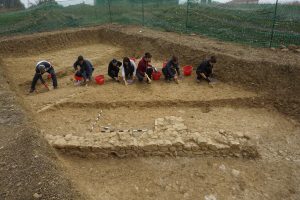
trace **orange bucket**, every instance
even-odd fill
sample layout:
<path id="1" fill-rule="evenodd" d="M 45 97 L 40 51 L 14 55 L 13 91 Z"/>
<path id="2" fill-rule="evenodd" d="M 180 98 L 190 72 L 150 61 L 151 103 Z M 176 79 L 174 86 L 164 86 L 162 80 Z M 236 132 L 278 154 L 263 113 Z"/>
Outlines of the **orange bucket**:
<path id="1" fill-rule="evenodd" d="M 106 82 L 105 81 L 104 75 L 99 75 L 95 77 L 95 80 L 98 85 L 102 85 Z"/>
<path id="2" fill-rule="evenodd" d="M 183 72 L 185 76 L 190 76 L 192 73 L 193 67 L 191 66 L 184 66 L 183 68 Z"/>
<path id="3" fill-rule="evenodd" d="M 152 74 L 153 80 L 159 80 L 160 78 L 162 73 L 159 71 L 155 72 L 155 70 Z"/>
<path id="4" fill-rule="evenodd" d="M 83 78 L 84 77 L 80 77 L 75 75 L 74 77 L 76 81 L 81 81 Z"/>

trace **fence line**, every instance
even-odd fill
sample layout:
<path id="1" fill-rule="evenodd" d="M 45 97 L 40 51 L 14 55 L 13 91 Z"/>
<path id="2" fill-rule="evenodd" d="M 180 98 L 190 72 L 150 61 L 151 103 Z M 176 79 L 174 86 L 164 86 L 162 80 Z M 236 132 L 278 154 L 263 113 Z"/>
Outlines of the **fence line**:
<path id="1" fill-rule="evenodd" d="M 0 14 L 0 35 L 29 33 L 70 27 L 89 26 L 107 23 L 131 24 L 157 28 L 162 28 L 168 31 L 174 31 L 186 33 L 194 33 L 216 38 L 221 40 L 242 43 L 255 46 L 267 47 L 293 44 L 300 45 L 300 6 L 279 4 L 278 0 L 274 0 L 276 4 L 221 4 L 213 3 L 208 0 L 201 0 L 201 2 L 194 0 L 188 0 L 183 4 L 178 4 L 178 0 L 94 0 L 95 5 L 87 5 L 80 2 L 80 4 L 66 7 L 62 7 L 54 4 L 47 4 L 21 11 Z M 69 0 L 64 1 L 58 0 L 68 5 L 75 1 Z"/>

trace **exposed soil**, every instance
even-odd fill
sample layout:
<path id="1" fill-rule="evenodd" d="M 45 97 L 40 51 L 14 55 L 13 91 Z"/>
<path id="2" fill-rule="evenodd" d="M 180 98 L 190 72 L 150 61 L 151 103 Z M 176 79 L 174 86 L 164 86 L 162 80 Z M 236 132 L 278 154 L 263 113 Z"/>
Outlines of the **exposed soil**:
<path id="1" fill-rule="evenodd" d="M 77 181 L 78 187 L 90 195 L 90 199 L 195 199 L 205 199 L 205 196 L 213 195 L 218 199 L 299 199 L 298 181 L 294 177 L 299 173 L 297 167 L 289 162 L 270 162 L 242 161 L 231 159 L 199 158 L 198 159 L 192 158 L 188 159 L 184 158 L 171 159 L 167 158 L 146 158 L 113 160 L 115 159 L 97 161 L 97 160 L 85 160 L 67 157 L 63 157 L 64 163 Z M 232 170 L 237 170 L 240 172 L 237 176 L 233 174 Z M 279 169 L 285 171 L 285 173 L 277 173 Z"/>
<path id="2" fill-rule="evenodd" d="M 143 55 L 144 51 L 149 51 L 154 55 L 157 60 L 166 60 L 173 54 L 178 54 L 181 63 L 191 64 L 196 66 L 205 58 L 212 54 L 216 55 L 218 59 L 218 65 L 216 72 L 218 79 L 230 84 L 239 85 L 258 92 L 269 92 L 266 96 L 273 105 L 282 112 L 299 119 L 300 107 L 299 99 L 300 95 L 300 54 L 291 52 L 283 52 L 279 50 L 261 49 L 221 42 L 203 37 L 182 35 L 174 33 L 156 31 L 145 28 L 113 25 L 92 28 L 78 29 L 37 34 L 33 36 L 27 36 L 7 38 L 0 41 L 0 54 L 3 53 L 10 57 L 19 56 L 28 56 L 42 52 L 52 52 L 61 49 L 76 47 L 80 53 L 81 47 L 96 43 L 108 44 L 123 49 L 127 55 L 131 55 L 137 57 Z M 96 58 L 101 57 L 102 52 L 99 52 Z"/>
<path id="3" fill-rule="evenodd" d="M 194 36 L 187 36 L 144 29 L 137 27 L 103 26 L 95 28 L 38 34 L 31 36 L 10 38 L 0 41 L 0 48 L 3 92 L 0 99 L 4 110 L 0 117 L 1 136 L 0 143 L 0 153 L 4 155 L 0 159 L 1 175 L 1 195 L 6 199 L 21 199 L 22 194 L 28 200 L 35 193 L 42 194 L 42 199 L 73 199 L 79 196 L 73 187 L 83 196 L 79 199 L 203 199 L 213 194 L 217 199 L 300 199 L 299 177 L 300 171 L 300 128 L 299 123 L 300 59 L 299 54 L 282 52 L 233 45 Z M 41 136 L 46 134 L 63 135 L 70 133 L 74 135 L 83 135 L 88 132 L 99 111 L 103 111 L 103 116 L 97 125 L 95 131 L 102 126 L 110 126 L 122 129 L 152 127 L 155 118 L 167 116 L 179 116 L 184 118 L 189 128 L 205 132 L 224 130 L 247 133 L 256 142 L 261 158 L 257 160 L 227 159 L 209 157 L 193 158 L 154 158 L 91 160 L 55 154 L 53 150 Z M 106 76 L 106 84 L 101 86 L 92 83 L 86 87 L 74 86 L 72 79 L 72 65 L 78 55 L 82 55 L 95 64 L 95 75 L 106 74 L 107 64 L 113 57 L 121 60 L 122 56 L 139 57 L 147 50 L 154 54 L 152 64 L 160 69 L 165 60 L 172 54 L 179 54 L 181 66 L 191 64 L 195 66 L 206 56 L 216 54 L 219 62 L 215 65 L 218 82 L 211 88 L 205 82 L 197 83 L 194 76 L 182 78 L 179 84 L 155 81 L 150 85 L 138 83 L 127 86 L 112 81 Z M 50 60 L 55 66 L 55 70 L 59 73 L 59 89 L 46 92 L 39 84 L 37 93 L 28 95 L 35 63 L 43 59 Z M 23 112 L 10 106 L 14 95 L 4 83 L 5 78 L 8 82 L 10 87 L 17 95 L 17 100 L 27 112 Z M 30 177 L 37 173 L 41 176 Z M 11 170 L 8 177 L 4 175 Z"/>
<path id="4" fill-rule="evenodd" d="M 20 106 L 14 93 L 10 91 L 5 79 L 0 75 L 0 107 L 1 111 L 0 120 L 0 131 L 1 135 L 0 140 L 0 175 L 1 179 L 0 186 L 0 199 L 34 199 L 34 195 L 42 199 L 81 199 L 80 195 L 74 187 L 73 187 L 63 171 L 62 165 L 58 160 L 55 152 L 41 136 L 40 131 L 37 127 L 37 124 L 28 117 L 26 112 Z M 3 72 L 3 68 L 0 69 L 1 75 Z"/>

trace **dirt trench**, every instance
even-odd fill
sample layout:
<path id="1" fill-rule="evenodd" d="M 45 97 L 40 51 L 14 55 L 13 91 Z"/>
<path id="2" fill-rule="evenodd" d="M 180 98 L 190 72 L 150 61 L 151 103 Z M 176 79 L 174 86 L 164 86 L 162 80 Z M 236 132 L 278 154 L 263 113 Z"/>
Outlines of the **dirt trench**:
<path id="1" fill-rule="evenodd" d="M 218 78 L 224 82 L 234 85 L 240 85 L 246 88 L 257 92 L 266 93 L 265 97 L 269 103 L 271 103 L 281 112 L 293 116 L 298 120 L 300 117 L 300 91 L 300 54 L 289 52 L 272 51 L 268 49 L 258 49 L 214 41 L 208 42 L 206 38 L 197 38 L 170 33 L 166 34 L 148 29 L 135 27 L 126 27 L 114 25 L 112 26 L 102 26 L 94 28 L 79 29 L 57 32 L 43 33 L 33 36 L 17 37 L 0 41 L 1 48 L 0 53 L 12 56 L 23 56 L 36 54 L 38 52 L 45 52 L 67 48 L 83 46 L 90 44 L 100 43 L 112 45 L 124 49 L 128 55 L 139 57 L 145 52 L 148 51 L 152 53 L 156 59 L 162 60 L 166 60 L 172 55 L 179 55 L 180 63 L 191 64 L 195 68 L 201 61 L 211 55 L 217 55 L 218 61 L 215 72 Z"/>
<path id="2" fill-rule="evenodd" d="M 1 94 L 3 105 L 10 104 L 13 100 L 4 101 L 8 96 L 7 91 L 11 90 L 10 96 L 26 110 L 16 114 L 12 107 L 5 107 L 5 111 L 14 121 L 7 127 L 6 115 L 1 115 L 1 122 L 3 149 L 0 143 L 0 152 L 7 156 L 1 157 L 3 183 L 0 187 L 4 189 L 1 195 L 6 199 L 21 199 L 22 195 L 28 200 L 36 193 L 43 199 L 189 199 L 207 199 L 213 196 L 218 199 L 298 199 L 300 195 L 299 182 L 299 114 L 299 55 L 294 53 L 274 52 L 264 49 L 256 49 L 214 41 L 201 37 L 187 36 L 150 30 L 139 27 L 126 27 L 115 25 L 83 29 L 78 29 L 9 38 L 0 41 L 1 67 L 2 81 L 6 91 Z M 152 128 L 154 119 L 167 116 L 175 116 L 185 118 L 188 127 L 200 133 L 220 134 L 223 130 L 239 134 L 246 133 L 253 141 L 261 158 L 252 160 L 236 158 L 221 158 L 210 156 L 200 156 L 196 158 L 162 158 L 84 159 L 57 153 L 42 136 L 50 134 L 65 138 L 69 133 L 77 137 L 86 136 L 100 111 L 103 112 L 103 117 L 95 126 L 96 131 L 104 127 L 135 129 Z M 70 69 L 78 54 L 83 54 L 96 65 L 95 74 L 106 74 L 107 63 L 114 57 L 121 59 L 124 55 L 139 57 L 146 51 L 153 53 L 153 64 L 160 68 L 163 62 L 173 54 L 178 54 L 182 65 L 191 64 L 195 66 L 204 58 L 212 54 L 217 55 L 216 75 L 220 82 L 212 88 L 203 83 L 197 84 L 193 77 L 185 77 L 178 85 L 155 80 L 151 86 L 137 83 L 128 87 L 110 81 L 106 75 L 106 85 L 100 86 L 93 83 L 86 87 L 75 87 L 70 79 L 72 74 Z M 34 63 L 41 59 L 50 59 L 57 67 L 57 71 L 67 71 L 66 75 L 59 77 L 60 89 L 45 93 L 38 84 L 39 94 L 27 95 L 27 90 L 33 74 Z M 19 128 L 21 132 L 15 131 L 18 119 L 28 117 Z M 8 176 L 4 173 L 10 170 L 14 172 Z M 12 149 L 20 149 L 17 153 Z M 24 130 L 23 126 L 31 128 Z M 21 177 L 21 183 L 16 182 Z"/>

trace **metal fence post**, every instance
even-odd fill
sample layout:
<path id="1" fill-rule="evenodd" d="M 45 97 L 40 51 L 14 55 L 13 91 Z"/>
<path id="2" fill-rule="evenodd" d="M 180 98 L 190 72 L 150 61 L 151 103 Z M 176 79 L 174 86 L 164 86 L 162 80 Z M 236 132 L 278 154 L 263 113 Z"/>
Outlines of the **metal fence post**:
<path id="1" fill-rule="evenodd" d="M 110 23 L 112 23 L 112 19 L 111 8 L 111 0 L 108 0 L 108 7 L 109 11 Z"/>
<path id="2" fill-rule="evenodd" d="M 188 30 L 188 23 L 189 9 L 189 0 L 187 0 L 186 13 L 186 33 Z"/>
<path id="3" fill-rule="evenodd" d="M 142 0 L 142 24 L 144 27 L 144 0 Z"/>
<path id="4" fill-rule="evenodd" d="M 274 32 L 276 20 L 277 14 L 278 0 L 276 0 L 275 9 L 273 17 L 273 21 L 271 35 L 269 47 L 270 47 L 271 49 L 273 40 L 274 34 Z"/>

